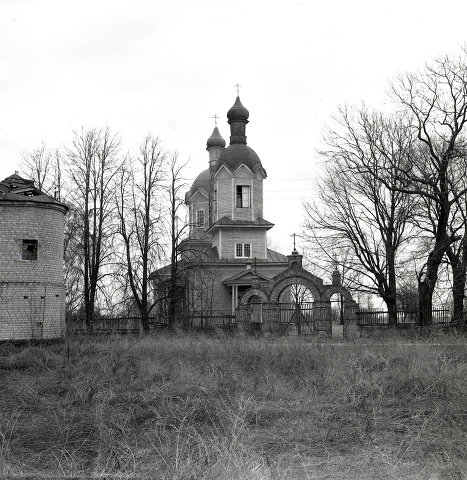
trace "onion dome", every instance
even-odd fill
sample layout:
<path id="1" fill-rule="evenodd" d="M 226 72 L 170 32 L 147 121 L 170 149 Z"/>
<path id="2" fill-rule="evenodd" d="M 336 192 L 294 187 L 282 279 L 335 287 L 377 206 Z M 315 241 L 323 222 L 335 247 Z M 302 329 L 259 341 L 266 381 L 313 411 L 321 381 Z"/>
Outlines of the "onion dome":
<path id="1" fill-rule="evenodd" d="M 225 140 L 224 140 L 216 126 L 213 131 L 212 135 L 210 137 L 207 141 L 207 150 L 211 149 L 212 148 L 225 148 L 226 144 Z"/>
<path id="2" fill-rule="evenodd" d="M 249 111 L 243 106 L 240 100 L 239 96 L 238 95 L 234 104 L 230 109 L 227 114 L 227 116 L 229 123 L 234 120 L 243 121 L 247 124 L 249 116 Z"/>

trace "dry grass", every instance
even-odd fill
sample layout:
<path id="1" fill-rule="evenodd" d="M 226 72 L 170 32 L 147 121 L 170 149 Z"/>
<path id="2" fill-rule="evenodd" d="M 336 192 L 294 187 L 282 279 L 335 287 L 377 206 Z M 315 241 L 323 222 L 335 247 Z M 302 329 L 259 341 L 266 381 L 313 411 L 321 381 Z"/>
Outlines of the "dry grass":
<path id="1" fill-rule="evenodd" d="M 0 374 L 2 381 L 0 396 L 0 477 L 29 475 L 62 477 L 87 476 L 114 478 L 205 479 L 463 479 L 467 470 L 467 427 L 466 406 L 467 352 L 464 338 L 455 340 L 455 345 L 430 345 L 426 338 L 415 346 L 386 339 L 384 344 L 360 343 L 339 345 L 308 343 L 295 339 L 258 339 L 242 336 L 193 336 L 181 334 L 143 337 L 82 338 L 70 340 L 68 359 L 67 344 L 19 347 L 0 345 Z"/>

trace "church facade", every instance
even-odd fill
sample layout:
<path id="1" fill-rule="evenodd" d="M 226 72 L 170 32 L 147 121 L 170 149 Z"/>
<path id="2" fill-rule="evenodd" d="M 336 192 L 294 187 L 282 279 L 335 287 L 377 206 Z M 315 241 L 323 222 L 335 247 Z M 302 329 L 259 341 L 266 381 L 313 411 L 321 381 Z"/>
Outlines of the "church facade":
<path id="1" fill-rule="evenodd" d="M 340 293 L 351 303 L 350 293 L 341 286 L 339 272 L 334 272 L 331 285 L 326 285 L 322 279 L 313 275 L 302 267 L 302 256 L 294 250 L 291 255 L 285 255 L 268 248 L 267 233 L 275 225 L 263 217 L 263 183 L 268 176 L 257 153 L 247 144 L 246 127 L 249 121 L 249 113 L 238 98 L 226 114 L 230 130 L 230 141 L 228 147 L 216 126 L 207 141 L 208 165 L 197 177 L 185 197 L 189 215 L 189 235 L 180 245 L 180 260 L 177 266 L 177 284 L 179 304 L 183 303 L 182 311 L 192 313 L 238 311 L 240 305 L 293 302 L 293 286 L 299 284 L 308 291 L 314 305 L 330 305 L 329 299 L 333 293 Z M 167 286 L 171 270 L 170 265 L 153 273 L 156 295 L 167 295 Z"/>
<path id="2" fill-rule="evenodd" d="M 263 218 L 263 181 L 268 177 L 259 157 L 247 143 L 246 128 L 248 123 L 249 113 L 237 96 L 235 103 L 227 113 L 227 117 L 231 133 L 228 147 L 216 126 L 207 143 L 209 167 L 198 175 L 185 199 L 189 212 L 189 237 L 182 246 L 182 259 L 188 261 L 195 258 L 202 264 L 204 276 L 209 271 L 213 283 L 211 290 L 213 310 L 235 309 L 245 291 L 252 286 L 255 277 L 265 280 L 272 278 L 290 266 L 287 257 L 268 248 L 267 241 L 267 232 L 275 225 Z"/>

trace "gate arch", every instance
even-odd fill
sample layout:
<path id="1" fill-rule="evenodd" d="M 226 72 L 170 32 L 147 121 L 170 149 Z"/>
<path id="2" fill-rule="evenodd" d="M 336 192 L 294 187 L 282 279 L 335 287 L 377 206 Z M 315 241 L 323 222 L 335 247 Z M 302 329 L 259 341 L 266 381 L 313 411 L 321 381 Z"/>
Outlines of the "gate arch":
<path id="1" fill-rule="evenodd" d="M 244 292 L 240 300 L 241 305 L 242 304 L 247 304 L 249 301 L 251 297 L 256 296 L 260 297 L 261 301 L 265 304 L 268 300 L 267 295 L 261 290 L 254 288 L 250 288 Z"/>
<path id="2" fill-rule="evenodd" d="M 295 284 L 303 285 L 309 290 L 313 296 L 314 303 L 321 300 L 321 296 L 315 284 L 309 279 L 304 276 L 298 275 L 292 275 L 292 276 L 284 278 L 274 285 L 271 291 L 270 297 L 270 301 L 274 303 L 278 303 L 280 295 L 283 291 L 285 289 Z"/>
<path id="3" fill-rule="evenodd" d="M 343 296 L 345 301 L 353 301 L 351 294 L 345 287 L 338 285 L 333 285 L 329 287 L 328 287 L 323 294 L 322 299 L 323 302 L 329 302 L 331 298 L 332 294 L 339 293 Z"/>

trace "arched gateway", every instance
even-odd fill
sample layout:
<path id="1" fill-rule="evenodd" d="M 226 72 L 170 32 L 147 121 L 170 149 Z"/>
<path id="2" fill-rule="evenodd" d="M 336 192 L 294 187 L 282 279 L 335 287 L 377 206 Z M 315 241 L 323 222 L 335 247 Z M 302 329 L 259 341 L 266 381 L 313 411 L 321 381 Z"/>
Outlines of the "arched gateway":
<path id="1" fill-rule="evenodd" d="M 335 271 L 332 276 L 332 284 L 326 285 L 322 279 L 310 273 L 302 267 L 302 257 L 295 250 L 289 258 L 291 260 L 289 268 L 269 280 L 259 279 L 248 289 L 242 294 L 238 308 L 240 315 L 250 315 L 263 324 L 264 330 L 275 331 L 279 333 L 295 333 L 299 335 L 322 332 L 332 335 L 331 312 L 331 296 L 337 292 L 342 296 L 346 313 L 344 326 L 355 323 L 356 305 L 349 291 L 341 285 L 339 272 Z M 258 314 L 258 302 L 262 305 L 260 314 Z M 251 304 L 255 304 L 254 310 Z"/>

